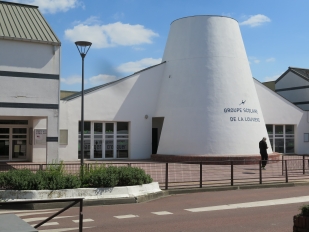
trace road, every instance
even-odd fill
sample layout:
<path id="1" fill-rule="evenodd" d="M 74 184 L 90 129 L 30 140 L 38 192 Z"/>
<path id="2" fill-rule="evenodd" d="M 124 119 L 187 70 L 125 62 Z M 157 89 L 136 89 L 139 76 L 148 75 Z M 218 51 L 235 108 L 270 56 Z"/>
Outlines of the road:
<path id="1" fill-rule="evenodd" d="M 202 232 L 200 231 L 222 232 L 226 231 L 233 232 L 288 232 L 292 231 L 293 223 L 293 215 L 300 213 L 299 208 L 306 203 L 309 203 L 309 186 L 297 186 L 294 187 L 258 189 L 224 191 L 220 192 L 208 192 L 187 194 L 170 196 L 148 202 L 135 204 L 99 206 L 84 207 L 84 232 L 97 232 L 101 231 L 108 232 L 126 231 L 143 232 Z M 78 231 L 78 208 L 72 208 L 50 221 L 46 226 L 39 227 L 39 231 L 53 232 L 68 231 Z M 24 220 L 33 225 L 56 211 L 54 210 L 47 210 L 23 211 L 19 212 L 6 210 L 7 211 L 0 211 L 0 215 L 3 213 L 14 213 Z"/>

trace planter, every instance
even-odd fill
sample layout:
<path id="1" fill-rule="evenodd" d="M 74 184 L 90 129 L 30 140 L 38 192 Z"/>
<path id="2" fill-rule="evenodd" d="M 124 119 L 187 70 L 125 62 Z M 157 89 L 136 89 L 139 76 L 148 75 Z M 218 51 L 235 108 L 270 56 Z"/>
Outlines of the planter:
<path id="1" fill-rule="evenodd" d="M 293 230 L 293 232 L 308 232 L 309 230 L 309 217 L 307 216 L 299 215 L 295 215 L 293 219 L 294 223 Z"/>
<path id="2" fill-rule="evenodd" d="M 72 189 L 50 190 L 0 190 L 0 201 L 32 200 L 36 200 L 66 198 L 84 197 L 84 199 L 104 199 L 127 198 L 137 197 L 141 196 L 161 192 L 158 182 L 153 182 L 153 183 L 141 185 L 131 186 L 118 187 L 106 188 L 84 188 Z"/>

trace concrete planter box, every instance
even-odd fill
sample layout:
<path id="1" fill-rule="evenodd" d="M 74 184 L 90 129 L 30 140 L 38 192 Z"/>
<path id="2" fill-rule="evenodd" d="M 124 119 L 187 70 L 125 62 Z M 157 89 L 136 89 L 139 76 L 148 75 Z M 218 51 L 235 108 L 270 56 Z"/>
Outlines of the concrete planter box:
<path id="1" fill-rule="evenodd" d="M 293 232 L 308 232 L 309 230 L 309 218 L 308 216 L 296 215 L 295 215 L 293 219 L 294 223 L 293 230 Z"/>
<path id="2" fill-rule="evenodd" d="M 120 187 L 104 188 L 84 188 L 72 189 L 50 190 L 0 190 L 0 201 L 32 200 L 36 200 L 64 198 L 69 198 L 84 197 L 86 200 L 103 199 L 129 198 L 142 196 L 150 194 L 162 192 L 157 181 L 152 183 L 143 185 L 129 186 Z"/>

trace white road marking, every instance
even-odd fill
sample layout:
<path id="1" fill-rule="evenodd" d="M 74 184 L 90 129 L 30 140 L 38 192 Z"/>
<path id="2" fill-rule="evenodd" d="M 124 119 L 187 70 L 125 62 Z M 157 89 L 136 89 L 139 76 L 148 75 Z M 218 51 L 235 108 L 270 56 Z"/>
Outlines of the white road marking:
<path id="1" fill-rule="evenodd" d="M 115 216 L 113 217 L 120 219 L 133 218 L 138 217 L 140 216 L 136 215 L 128 214 L 130 215 L 125 215 Z"/>
<path id="2" fill-rule="evenodd" d="M 55 225 L 59 225 L 59 223 L 57 222 L 48 222 L 44 224 L 39 227 L 44 226 L 48 226 Z M 34 225 L 30 225 L 33 227 L 37 225 L 38 224 L 32 224 Z"/>
<path id="3" fill-rule="evenodd" d="M 83 219 L 83 222 L 91 222 L 95 220 L 92 219 Z M 78 223 L 79 223 L 79 220 L 72 220 L 73 222 Z"/>
<path id="4" fill-rule="evenodd" d="M 48 218 L 49 217 L 38 217 L 36 218 L 30 218 L 22 219 L 26 222 L 41 221 L 42 221 Z M 76 216 L 63 216 L 55 217 L 52 219 L 50 220 L 59 219 L 71 217 L 75 217 L 79 215 L 74 215 Z"/>
<path id="5" fill-rule="evenodd" d="M 301 197 L 296 197 L 280 199 L 261 201 L 251 202 L 235 204 L 225 205 L 214 206 L 186 209 L 185 210 L 192 212 L 202 212 L 220 210 L 232 209 L 247 208 L 255 207 L 270 206 L 288 204 L 296 203 L 309 202 L 309 196 L 303 196 Z"/>
<path id="6" fill-rule="evenodd" d="M 73 231 L 77 231 L 80 229 L 77 227 L 73 227 L 75 228 L 67 228 L 51 229 L 43 230 L 39 230 L 39 232 L 58 232 Z M 83 229 L 93 228 L 95 227 L 83 227 Z"/>
<path id="7" fill-rule="evenodd" d="M 166 211 L 162 211 L 158 212 L 152 212 L 153 214 L 160 215 L 168 215 L 173 214 L 173 213 Z"/>
<path id="8" fill-rule="evenodd" d="M 35 215 L 40 214 L 44 214 L 55 213 L 58 211 L 49 211 L 45 212 L 34 212 L 30 213 L 32 212 L 28 213 L 30 212 L 26 213 L 21 213 L 15 215 L 20 217 L 23 216 Z"/>
<path id="9" fill-rule="evenodd" d="M 49 210 L 46 209 L 42 210 L 0 210 L 0 214 L 16 213 L 19 213 L 24 212 L 22 213 L 29 212 L 38 212 L 47 211 L 51 211 Z"/>

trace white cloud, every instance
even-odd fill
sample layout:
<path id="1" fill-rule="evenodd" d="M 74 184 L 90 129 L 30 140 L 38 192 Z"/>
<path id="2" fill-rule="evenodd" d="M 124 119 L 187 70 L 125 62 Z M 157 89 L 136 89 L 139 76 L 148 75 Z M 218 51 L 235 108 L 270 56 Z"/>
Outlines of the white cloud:
<path id="1" fill-rule="evenodd" d="M 95 16 L 90 16 L 89 18 L 84 21 L 75 21 L 74 20 L 73 25 L 83 24 L 85 25 L 89 25 L 100 24 L 101 23 L 101 19 L 100 21 L 99 17 Z"/>
<path id="2" fill-rule="evenodd" d="M 84 40 L 92 42 L 92 48 L 102 48 L 118 46 L 129 46 L 142 44 L 146 43 L 148 44 L 152 43 L 152 38 L 158 36 L 158 34 L 149 29 L 145 28 L 141 25 L 136 25 L 124 24 L 120 22 L 104 25 L 97 24 L 93 25 L 83 23 L 76 25 L 73 29 L 69 29 L 65 30 L 65 38 L 73 42 L 80 40 Z"/>
<path id="3" fill-rule="evenodd" d="M 260 14 L 256 14 L 258 15 L 250 16 L 250 18 L 240 23 L 240 25 L 247 25 L 251 27 L 254 27 L 259 26 L 263 24 L 271 21 L 267 16 Z"/>
<path id="4" fill-rule="evenodd" d="M 124 18 L 125 14 L 124 16 L 124 13 L 120 12 L 118 12 L 114 14 L 113 17 L 115 20 L 119 20 L 123 18 Z"/>
<path id="5" fill-rule="evenodd" d="M 260 62 L 260 60 L 258 58 L 254 57 L 249 57 L 249 64 L 252 64 L 252 62 L 256 64 L 259 64 Z"/>
<path id="6" fill-rule="evenodd" d="M 71 76 L 67 78 L 61 78 L 61 82 L 66 84 L 69 85 L 78 84 L 82 82 L 82 77 L 78 75 L 74 75 L 72 76 Z M 86 78 L 84 81 L 85 85 L 87 82 Z"/>
<path id="7" fill-rule="evenodd" d="M 277 79 L 280 75 L 275 75 L 273 76 L 268 76 L 264 78 L 264 82 L 273 81 Z"/>
<path id="8" fill-rule="evenodd" d="M 50 13 L 65 12 L 71 9 L 76 7 L 80 4 L 78 0 L 19 0 L 18 2 L 27 4 L 39 6 L 39 10 L 43 13 Z"/>
<path id="9" fill-rule="evenodd" d="M 91 77 L 89 80 L 92 85 L 97 85 L 106 83 L 114 81 L 118 79 L 116 76 L 112 75 L 103 74 L 99 74 L 99 75 Z"/>
<path id="10" fill-rule="evenodd" d="M 152 66 L 161 63 L 162 59 L 160 58 L 156 59 L 152 58 L 144 58 L 144 59 L 137 61 L 133 62 L 129 62 L 122 64 L 116 68 L 120 72 L 127 73 L 131 73 L 139 71 L 150 66 Z"/>
<path id="11" fill-rule="evenodd" d="M 272 57 L 267 59 L 266 58 L 266 62 L 275 62 L 276 60 L 276 59 Z"/>

